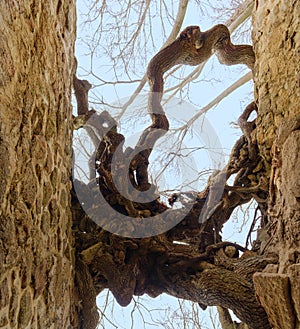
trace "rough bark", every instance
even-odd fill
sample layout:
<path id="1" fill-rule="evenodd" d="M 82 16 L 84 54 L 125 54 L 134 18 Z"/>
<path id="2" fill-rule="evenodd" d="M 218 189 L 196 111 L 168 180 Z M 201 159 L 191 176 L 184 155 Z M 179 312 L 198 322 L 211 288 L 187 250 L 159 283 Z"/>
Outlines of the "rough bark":
<path id="1" fill-rule="evenodd" d="M 260 153 L 263 158 L 269 180 L 269 191 L 267 228 L 268 238 L 264 250 L 275 251 L 279 254 L 279 267 L 269 267 L 269 273 L 256 274 L 254 281 L 257 294 L 268 315 L 273 328 L 300 328 L 299 280 L 300 244 L 300 149 L 300 109 L 299 105 L 300 95 L 300 69 L 299 65 L 300 55 L 300 2 L 296 0 L 275 0 L 269 1 L 255 0 L 253 34 L 254 46 L 257 59 L 255 70 L 256 98 L 258 106 L 258 112 L 256 136 Z"/>
<path id="2" fill-rule="evenodd" d="M 18 1 L 2 0 L 0 6 L 0 170 L 0 326 L 7 328 L 78 328 L 77 311 L 75 305 L 78 301 L 74 297 L 74 260 L 70 205 L 70 173 L 72 153 L 71 142 L 72 135 L 71 88 L 74 65 L 74 49 L 76 14 L 74 1 L 49 0 L 45 1 L 22 0 Z"/>

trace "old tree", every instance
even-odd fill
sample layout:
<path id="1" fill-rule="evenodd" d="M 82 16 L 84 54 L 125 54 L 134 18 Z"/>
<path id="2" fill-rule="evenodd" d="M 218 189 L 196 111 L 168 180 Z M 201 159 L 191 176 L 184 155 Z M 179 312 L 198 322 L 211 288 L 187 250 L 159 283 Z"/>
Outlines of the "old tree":
<path id="1" fill-rule="evenodd" d="M 106 112 L 96 114 L 88 108 L 89 82 L 77 79 L 74 46 L 76 34 L 75 1 L 48 0 L 44 1 L 23 0 L 17 1 L 3 0 L 0 5 L 1 32 L 0 37 L 0 117 L 0 204 L 0 253 L 1 265 L 0 288 L 0 328 L 95 328 L 98 320 L 95 298 L 104 288 L 109 288 L 120 305 L 126 306 L 134 295 L 158 296 L 163 293 L 198 302 L 201 308 L 218 305 L 223 328 L 234 328 L 238 326 L 230 318 L 228 308 L 243 322 L 239 326 L 251 328 L 300 328 L 300 232 L 300 183 L 299 136 L 300 118 L 299 100 L 300 92 L 300 2 L 296 0 L 253 1 L 253 47 L 233 45 L 225 25 L 217 25 L 204 33 L 194 26 L 184 30 L 150 61 L 147 72 L 148 81 L 153 92 L 149 94 L 149 114 L 152 120 L 151 129 L 145 129 L 135 150 L 117 147 L 125 142 L 113 118 Z M 134 193 L 147 191 L 151 194 L 156 188 L 148 182 L 148 159 L 154 144 L 169 129 L 169 122 L 160 103 L 163 90 L 163 74 L 176 64 L 198 65 L 208 58 L 213 50 L 226 65 L 244 63 L 252 69 L 255 83 L 255 101 L 248 106 L 239 121 L 243 134 L 234 146 L 227 166 L 209 180 L 205 189 L 197 193 L 188 212 L 182 217 L 183 208 L 173 209 L 156 197 L 151 201 L 131 200 Z M 252 199 L 256 200 L 261 214 L 259 236 L 250 250 L 233 243 L 222 241 L 222 228 L 236 207 Z M 92 137 L 101 141 L 91 162 L 91 169 L 96 167 L 97 177 L 90 178 L 98 184 L 76 183 L 71 181 L 72 158 L 72 131 L 84 125 L 91 116 L 92 120 L 85 128 Z M 142 236 L 141 231 L 166 225 L 175 218 L 180 218 L 173 227 L 154 235 Z M 111 211 L 102 203 L 88 203 L 98 191 L 111 206 Z M 72 118 L 71 93 L 73 87 L 77 100 L 78 117 Z M 101 227 L 93 222 L 86 213 L 101 214 Z M 209 202 L 222 184 L 218 202 L 211 207 Z M 127 195 L 122 195 L 116 188 L 118 182 L 126 186 Z M 85 203 L 78 201 L 74 185 L 86 199 Z M 247 121 L 252 111 L 258 112 L 255 121 Z M 235 174 L 234 182 L 230 185 L 227 180 Z M 128 157 L 132 160 L 127 166 L 122 165 Z M 166 213 L 155 221 L 151 217 Z M 117 226 L 122 235 L 113 234 Z M 131 185 L 125 184 L 124 177 L 128 177 Z M 132 220 L 119 223 L 124 217 Z M 112 171 L 114 157 L 116 173 Z M 172 196 L 171 205 L 178 196 Z M 115 216 L 116 211 L 123 216 Z"/>

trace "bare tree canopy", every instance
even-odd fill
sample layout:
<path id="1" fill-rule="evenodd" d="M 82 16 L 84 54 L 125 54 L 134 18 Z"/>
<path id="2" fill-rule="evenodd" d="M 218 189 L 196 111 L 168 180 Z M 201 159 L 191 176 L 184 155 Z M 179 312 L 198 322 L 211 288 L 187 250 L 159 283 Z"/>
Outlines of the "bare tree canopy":
<path id="1" fill-rule="evenodd" d="M 221 63 L 228 65 L 243 64 L 254 70 L 255 56 L 251 45 L 233 45 L 230 36 L 230 31 L 225 25 L 219 24 L 204 32 L 197 26 L 190 26 L 181 31 L 174 41 L 174 30 L 181 27 L 187 3 L 182 1 L 179 8 L 174 28 L 166 42 L 148 64 L 147 73 L 140 79 L 137 91 L 141 91 L 147 81 L 150 87 L 148 95 L 148 111 L 153 123 L 144 130 L 134 148 L 124 147 L 127 139 L 118 132 L 116 120 L 106 111 L 99 114 L 89 110 L 86 101 L 90 86 L 82 79 L 80 87 L 76 76 L 74 87 L 77 100 L 77 110 L 76 127 L 85 127 L 96 148 L 90 160 L 90 183 L 74 182 L 75 190 L 84 210 L 77 210 L 73 217 L 78 221 L 78 249 L 83 262 L 90 269 L 96 289 L 94 296 L 107 287 L 123 307 L 129 304 L 133 296 L 147 294 L 154 297 L 164 293 L 196 302 L 204 308 L 210 305 L 219 305 L 233 310 L 238 317 L 252 328 L 259 323 L 266 328 L 268 324 L 267 316 L 255 298 L 253 286 L 250 279 L 255 271 L 262 269 L 269 263 L 276 263 L 277 257 L 252 252 L 246 257 L 238 257 L 242 254 L 247 255 L 247 249 L 234 243 L 222 241 L 221 230 L 230 217 L 235 208 L 255 198 L 264 222 L 268 187 L 262 176 L 263 168 L 256 144 L 251 140 L 251 134 L 255 128 L 255 121 L 248 122 L 251 113 L 258 111 L 255 102 L 251 103 L 238 121 L 244 134 L 235 145 L 227 165 L 220 171 L 214 173 L 203 191 L 191 191 L 192 197 L 184 202 L 181 209 L 172 209 L 172 205 L 185 194 L 177 193 L 169 196 L 169 206 L 156 195 L 157 186 L 150 179 L 148 168 L 152 151 L 156 144 L 169 129 L 169 122 L 163 108 L 162 100 L 165 81 L 175 65 L 198 66 L 176 88 L 180 88 L 194 79 L 201 71 L 206 61 L 215 53 Z M 146 24 L 147 11 L 153 10 L 153 6 L 148 3 L 134 11 L 139 13 L 138 22 L 132 26 L 131 38 L 121 38 L 121 34 L 130 31 L 129 24 L 118 20 L 117 13 L 103 5 L 96 11 L 102 15 L 99 26 L 89 43 L 93 45 L 91 63 L 101 37 L 106 37 L 103 19 L 108 12 L 117 26 L 112 32 L 118 35 L 110 40 L 119 40 L 108 46 L 109 56 L 114 61 L 115 84 L 123 83 L 117 73 L 117 63 L 123 63 L 122 67 L 128 78 L 127 83 L 136 83 L 131 74 L 136 74 L 134 51 L 149 53 L 149 41 L 141 45 L 140 34 Z M 226 24 L 234 28 L 249 16 L 250 2 L 241 4 Z M 138 93 L 134 93 L 120 110 L 119 117 L 123 115 Z M 181 130 L 186 132 L 186 128 L 199 117 L 198 112 Z M 103 196 L 99 199 L 93 197 L 99 188 Z M 144 201 L 137 197 L 138 190 L 143 193 Z M 102 84 L 113 84 L 97 76 Z M 233 186 L 226 182 L 235 176 Z M 251 73 L 245 76 L 242 81 L 251 79 Z M 92 63 L 90 75 L 94 71 Z M 260 243 L 255 246 L 257 252 Z"/>

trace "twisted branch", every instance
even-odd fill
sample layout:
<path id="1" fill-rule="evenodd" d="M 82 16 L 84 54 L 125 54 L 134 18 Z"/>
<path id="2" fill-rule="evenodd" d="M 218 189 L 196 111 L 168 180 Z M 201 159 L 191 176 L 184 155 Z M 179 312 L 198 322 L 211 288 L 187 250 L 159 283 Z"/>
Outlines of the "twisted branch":
<path id="1" fill-rule="evenodd" d="M 143 132 L 136 147 L 136 150 L 141 150 L 134 160 L 134 165 L 132 169 L 136 171 L 137 181 L 137 185 L 141 191 L 149 190 L 150 185 L 146 174 L 148 165 L 148 160 L 155 142 L 167 132 L 169 128 L 169 123 L 161 104 L 164 85 L 163 74 L 178 64 L 182 64 L 194 66 L 203 63 L 210 57 L 213 52 L 217 55 L 220 62 L 227 65 L 244 64 L 248 66 L 252 71 L 254 67 L 255 56 L 251 45 L 235 45 L 231 42 L 229 29 L 225 25 L 219 24 L 206 31 L 201 33 L 199 26 L 190 26 L 183 30 L 177 39 L 172 43 L 158 52 L 149 63 L 147 71 L 147 76 L 150 87 L 148 102 L 148 110 L 153 123 Z"/>

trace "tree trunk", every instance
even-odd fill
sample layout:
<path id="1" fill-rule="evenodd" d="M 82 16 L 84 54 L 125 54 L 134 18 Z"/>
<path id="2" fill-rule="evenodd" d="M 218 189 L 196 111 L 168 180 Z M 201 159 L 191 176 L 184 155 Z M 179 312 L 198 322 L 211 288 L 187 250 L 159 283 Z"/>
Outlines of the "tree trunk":
<path id="1" fill-rule="evenodd" d="M 255 80 L 258 109 L 256 136 L 260 152 L 264 160 L 270 180 L 269 190 L 268 219 L 268 229 L 269 239 L 265 248 L 266 250 L 279 252 L 279 266 L 270 268 L 268 273 L 255 274 L 254 281 L 257 294 L 268 315 L 273 328 L 300 328 L 300 299 L 299 295 L 300 277 L 300 155 L 300 69 L 299 65 L 300 57 L 300 2 L 296 0 L 275 0 L 269 1 L 255 0 L 253 37 L 256 56 L 256 71 Z"/>
<path id="2" fill-rule="evenodd" d="M 0 257 L 1 261 L 0 276 L 0 326 L 7 328 L 78 328 L 78 321 L 74 295 L 74 256 L 72 246 L 73 242 L 71 226 L 70 197 L 70 173 L 72 153 L 71 143 L 72 133 L 71 88 L 74 69 L 74 49 L 76 16 L 74 1 L 47 0 L 43 1 L 23 0 L 17 1 L 3 0 L 0 4 L 0 107 Z"/>

